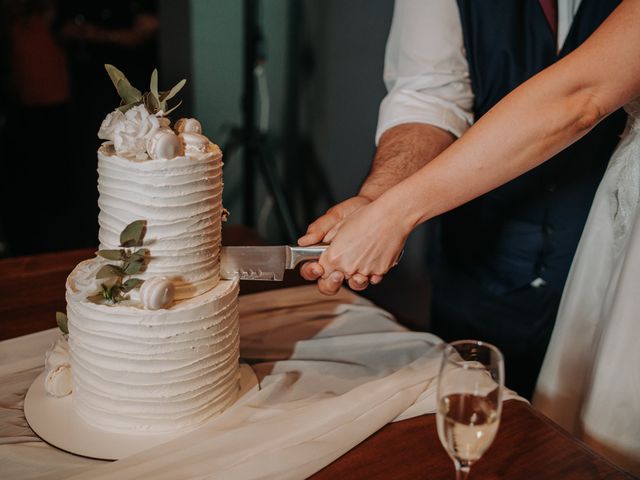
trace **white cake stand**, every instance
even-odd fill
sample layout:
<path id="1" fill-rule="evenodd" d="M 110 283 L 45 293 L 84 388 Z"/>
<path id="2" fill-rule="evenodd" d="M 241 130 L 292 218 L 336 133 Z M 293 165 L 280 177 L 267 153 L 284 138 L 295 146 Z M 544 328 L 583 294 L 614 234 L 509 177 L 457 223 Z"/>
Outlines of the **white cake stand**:
<path id="1" fill-rule="evenodd" d="M 44 441 L 60 449 L 77 455 L 104 460 L 117 460 L 169 441 L 185 434 L 185 431 L 153 434 L 149 433 L 116 433 L 102 430 L 90 425 L 77 415 L 72 407 L 72 396 L 57 398 L 47 395 L 44 389 L 44 380 L 45 374 L 43 371 L 34 381 L 28 391 L 24 403 L 24 413 L 30 427 Z M 240 387 L 239 398 L 251 391 L 259 388 L 257 378 L 250 365 L 240 364 Z"/>

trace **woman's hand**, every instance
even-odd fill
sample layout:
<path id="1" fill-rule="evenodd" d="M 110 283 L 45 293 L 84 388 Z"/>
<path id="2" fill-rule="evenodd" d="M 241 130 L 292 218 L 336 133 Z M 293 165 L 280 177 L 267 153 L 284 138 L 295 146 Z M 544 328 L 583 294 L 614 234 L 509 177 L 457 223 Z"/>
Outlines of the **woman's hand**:
<path id="1" fill-rule="evenodd" d="M 340 275 L 347 279 L 364 277 L 379 280 L 395 265 L 411 230 L 406 224 L 400 211 L 383 196 L 373 202 L 363 206 L 343 220 L 336 232 L 329 247 L 323 254 L 318 261 L 324 272 L 322 278 L 318 280 L 318 286 L 321 292 L 327 294 L 336 294 L 341 284 L 335 280 Z"/>
<path id="2" fill-rule="evenodd" d="M 368 204 L 372 201 L 362 195 L 357 195 L 338 204 L 329 209 L 326 213 L 310 224 L 304 236 L 297 241 L 300 246 L 308 246 L 323 242 L 328 243 L 332 240 L 344 219 L 363 206 Z M 312 281 L 320 280 L 324 276 L 324 272 L 320 264 L 316 262 L 305 262 L 300 269 L 301 276 L 307 280 Z M 336 292 L 342 284 L 345 278 L 340 272 L 335 272 L 333 276 L 329 277 L 319 284 L 319 288 L 323 293 L 332 294 Z M 355 290 L 364 290 L 368 285 L 370 280 L 373 282 L 382 280 L 377 278 L 370 279 L 359 274 L 348 279 L 350 287 Z"/>

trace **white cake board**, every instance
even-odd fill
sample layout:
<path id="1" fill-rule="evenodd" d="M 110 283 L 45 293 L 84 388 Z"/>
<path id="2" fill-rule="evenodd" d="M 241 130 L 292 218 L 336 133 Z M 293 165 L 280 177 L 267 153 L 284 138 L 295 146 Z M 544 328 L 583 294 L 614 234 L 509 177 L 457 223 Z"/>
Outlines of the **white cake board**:
<path id="1" fill-rule="evenodd" d="M 104 460 L 117 460 L 145 450 L 184 435 L 187 431 L 167 433 L 114 433 L 91 426 L 76 414 L 72 406 L 72 394 L 61 398 L 56 398 L 46 394 L 44 387 L 44 371 L 34 381 L 28 391 L 24 403 L 24 413 L 31 429 L 44 441 L 60 449 L 77 455 Z M 258 380 L 250 365 L 240 364 L 240 390 L 238 398 L 253 390 L 258 388 Z"/>

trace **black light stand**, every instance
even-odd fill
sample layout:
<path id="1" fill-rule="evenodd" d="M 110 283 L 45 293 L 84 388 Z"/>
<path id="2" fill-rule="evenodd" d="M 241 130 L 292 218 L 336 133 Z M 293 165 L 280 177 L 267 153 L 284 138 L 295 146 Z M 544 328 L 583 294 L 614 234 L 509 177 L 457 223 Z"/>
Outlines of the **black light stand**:
<path id="1" fill-rule="evenodd" d="M 285 183 L 288 187 L 286 192 L 289 204 L 297 208 L 296 217 L 310 223 L 325 209 L 337 203 L 332 193 L 332 189 L 324 171 L 320 164 L 314 143 L 310 135 L 309 121 L 315 116 L 315 104 L 308 103 L 311 97 L 309 89 L 315 74 L 315 50 L 306 36 L 306 14 L 303 0 L 289 0 L 288 50 L 285 109 L 285 122 L 283 126 L 283 135 L 287 140 L 284 144 L 285 163 L 284 174 Z"/>
<path id="2" fill-rule="evenodd" d="M 255 206 L 256 202 L 256 171 L 261 175 L 265 185 L 274 200 L 277 214 L 283 230 L 290 244 L 295 241 L 299 233 L 276 171 L 274 152 L 268 142 L 267 132 L 261 131 L 256 120 L 256 68 L 266 62 L 266 53 L 264 47 L 264 39 L 261 31 L 259 17 L 259 0 L 244 0 L 244 57 L 242 109 L 243 113 L 243 124 L 241 128 L 232 128 L 230 140 L 223 150 L 228 157 L 235 149 L 243 148 L 243 224 L 255 228 L 256 224 Z"/>

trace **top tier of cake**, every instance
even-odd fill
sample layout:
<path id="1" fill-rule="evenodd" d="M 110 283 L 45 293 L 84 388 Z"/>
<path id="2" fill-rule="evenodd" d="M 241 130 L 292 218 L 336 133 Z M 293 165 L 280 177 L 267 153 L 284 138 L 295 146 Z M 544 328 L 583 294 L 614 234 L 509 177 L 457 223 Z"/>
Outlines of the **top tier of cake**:
<path id="1" fill-rule="evenodd" d="M 144 161 L 135 161 L 112 154 L 102 147 L 98 153 L 99 226 L 100 249 L 119 249 L 119 235 L 126 225 L 136 220 L 145 219 L 147 224 L 145 244 L 152 254 L 146 270 L 135 276 L 144 279 L 157 276 L 168 277 L 176 287 L 176 299 L 190 298 L 210 290 L 219 282 L 219 256 L 221 240 L 222 188 L 222 156 L 218 147 L 211 143 L 207 153 L 193 153 L 169 159 L 151 159 Z"/>
<path id="2" fill-rule="evenodd" d="M 166 307 L 171 301 L 193 298 L 214 288 L 219 280 L 219 261 L 221 244 L 222 196 L 222 155 L 220 149 L 203 134 L 201 124 L 194 118 L 181 118 L 172 125 L 167 115 L 173 110 L 167 103 L 184 86 L 184 79 L 167 91 L 159 91 L 157 70 L 152 73 L 148 92 L 144 93 L 132 86 L 121 71 L 111 65 L 104 65 L 121 99 L 120 106 L 107 115 L 100 126 L 98 137 L 105 141 L 98 151 L 99 229 L 100 255 L 107 259 L 125 262 L 121 265 L 105 265 L 106 270 L 96 273 L 97 280 L 107 279 L 101 286 L 105 301 L 116 302 L 130 298 L 123 294 L 139 287 L 142 303 L 149 308 Z M 140 254 L 135 263 L 127 264 L 135 253 L 133 248 L 125 251 L 122 247 L 144 247 L 144 266 L 140 265 Z M 162 302 L 150 301 L 162 292 Z M 136 278 L 124 279 L 132 271 Z M 135 230 L 136 238 L 127 238 Z"/>

